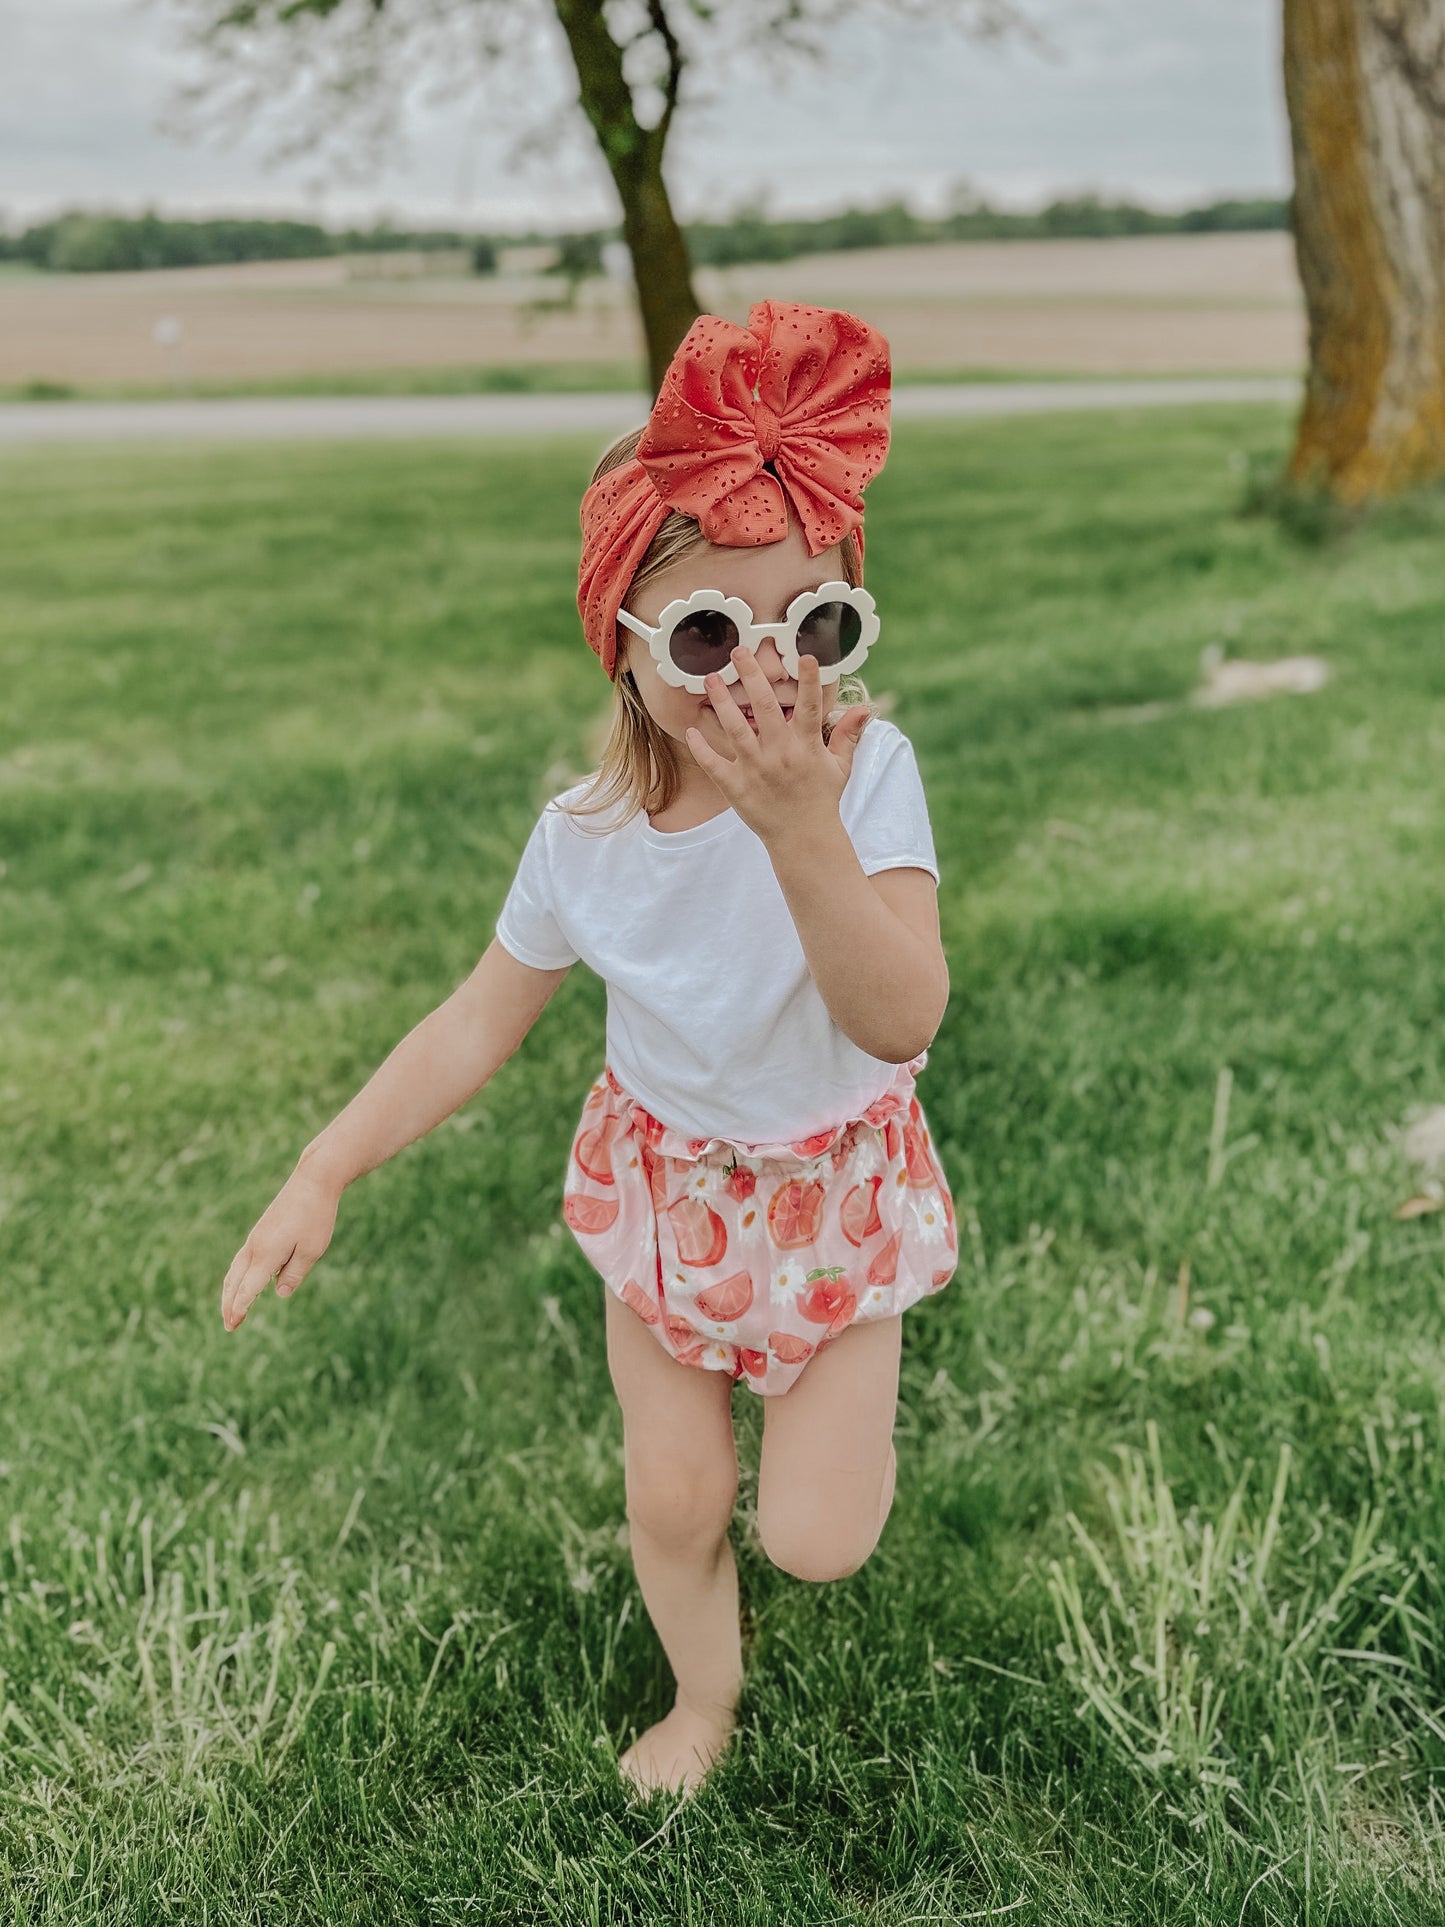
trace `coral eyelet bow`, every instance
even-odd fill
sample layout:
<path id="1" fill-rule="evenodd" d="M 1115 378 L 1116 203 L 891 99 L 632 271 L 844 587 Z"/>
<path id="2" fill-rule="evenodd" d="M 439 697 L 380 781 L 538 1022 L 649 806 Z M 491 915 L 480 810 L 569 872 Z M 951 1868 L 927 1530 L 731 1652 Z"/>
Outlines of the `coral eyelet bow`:
<path id="1" fill-rule="evenodd" d="M 862 557 L 862 491 L 883 465 L 889 444 L 890 356 L 884 335 L 848 312 L 788 303 L 753 304 L 746 330 L 711 314 L 697 317 L 672 358 L 634 457 L 606 473 L 583 494 L 578 603 L 586 638 L 611 678 L 616 674 L 617 614 L 641 559 L 669 511 L 691 515 L 711 544 L 735 547 L 763 545 L 787 538 L 790 506 L 802 525 L 810 555 L 820 554 L 853 531 Z"/>

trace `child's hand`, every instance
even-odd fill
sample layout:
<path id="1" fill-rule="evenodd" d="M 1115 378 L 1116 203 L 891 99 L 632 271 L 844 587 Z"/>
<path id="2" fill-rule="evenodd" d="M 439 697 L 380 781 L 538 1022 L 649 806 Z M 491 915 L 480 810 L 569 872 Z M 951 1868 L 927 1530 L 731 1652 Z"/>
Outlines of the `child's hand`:
<path id="1" fill-rule="evenodd" d="M 835 816 L 868 711 L 860 707 L 840 717 L 826 744 L 821 733 L 825 709 L 816 659 L 804 653 L 799 660 L 799 691 L 790 722 L 785 719 L 771 686 L 751 651 L 739 644 L 732 656 L 758 726 L 755 736 L 721 676 L 707 677 L 707 692 L 735 753 L 731 760 L 713 750 L 695 727 L 685 733 L 692 755 L 744 821 L 766 841 L 825 811 Z"/>
<path id="2" fill-rule="evenodd" d="M 340 1195 L 336 1187 L 298 1168 L 265 1211 L 234 1258 L 222 1284 L 222 1318 L 227 1330 L 237 1330 L 256 1298 L 277 1273 L 277 1296 L 289 1297 L 329 1245 L 332 1236 Z"/>

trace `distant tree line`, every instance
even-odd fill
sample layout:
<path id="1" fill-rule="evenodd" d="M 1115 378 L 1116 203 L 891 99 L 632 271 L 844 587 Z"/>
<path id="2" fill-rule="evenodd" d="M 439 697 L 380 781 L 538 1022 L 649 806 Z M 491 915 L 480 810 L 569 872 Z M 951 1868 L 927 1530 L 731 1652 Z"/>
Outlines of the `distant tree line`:
<path id="1" fill-rule="evenodd" d="M 168 220 L 152 212 L 136 217 L 73 210 L 15 233 L 0 232 L 0 257 L 56 272 L 103 272 L 308 258 L 362 252 L 466 250 L 476 272 L 492 271 L 499 247 L 547 243 L 558 248 L 557 270 L 572 280 L 602 271 L 602 244 L 620 237 L 617 227 L 562 234 L 534 232 L 490 236 L 455 230 L 410 230 L 379 222 L 367 228 L 330 229 L 316 223 L 275 219 Z M 1006 212 L 968 196 L 941 218 L 918 217 L 901 200 L 807 219 L 771 219 L 760 209 L 745 209 L 722 221 L 683 225 L 692 264 L 712 267 L 789 258 L 815 252 L 964 240 L 1110 237 L 1122 235 L 1286 229 L 1290 205 L 1282 199 L 1223 200 L 1174 213 L 1088 195 L 1058 200 L 1033 213 Z"/>
<path id="2" fill-rule="evenodd" d="M 1178 212 L 1160 212 L 1123 201 L 1107 201 L 1090 195 L 1055 201 L 1038 211 L 1023 213 L 995 209 L 982 200 L 968 199 L 939 219 L 916 216 L 902 201 L 803 220 L 768 219 L 759 212 L 743 211 L 724 222 L 686 224 L 685 232 L 694 265 L 717 265 L 792 258 L 804 253 L 961 240 L 1047 238 L 1100 238 L 1120 235 L 1287 229 L 1289 204 L 1283 199 L 1225 200 Z"/>
<path id="3" fill-rule="evenodd" d="M 137 217 L 74 210 L 14 233 L 0 232 L 0 260 L 14 260 L 52 271 L 90 272 L 123 271 L 310 258 L 358 252 L 391 252 L 399 250 L 477 250 L 486 239 L 470 232 L 402 229 L 385 223 L 334 231 L 315 223 L 282 219 L 167 219 L 150 212 Z M 490 266 L 482 252 L 475 265 Z"/>

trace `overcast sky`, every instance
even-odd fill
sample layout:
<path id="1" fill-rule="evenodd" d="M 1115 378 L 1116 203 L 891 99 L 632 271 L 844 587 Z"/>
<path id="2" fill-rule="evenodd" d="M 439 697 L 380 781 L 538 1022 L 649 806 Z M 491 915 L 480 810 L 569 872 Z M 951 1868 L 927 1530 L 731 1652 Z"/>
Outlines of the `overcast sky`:
<path id="1" fill-rule="evenodd" d="M 667 153 L 670 189 L 684 219 L 726 211 L 760 196 L 780 215 L 902 195 L 920 212 L 938 211 L 959 180 L 1002 204 L 1032 206 L 1059 193 L 1091 189 L 1169 206 L 1233 194 L 1288 192 L 1289 154 L 1279 70 L 1278 0 L 1019 0 L 1051 45 L 972 43 L 959 32 L 885 19 L 888 7 L 876 0 L 869 18 L 840 34 L 829 68 L 761 63 L 744 53 L 728 60 L 706 103 L 680 108 Z M 268 135 L 189 141 L 172 132 L 181 85 L 201 70 L 181 39 L 186 0 L 0 0 L 0 220 L 31 220 L 64 206 L 157 207 L 166 212 L 287 212 L 333 221 L 391 217 L 505 229 L 613 221 L 617 203 L 585 125 L 567 106 L 575 92 L 556 21 L 543 6 L 523 82 L 499 92 L 481 83 L 449 102 L 425 99 L 436 87 L 412 87 L 401 139 L 382 160 L 347 174 L 316 156 L 274 164 Z M 526 156 L 514 151 L 527 126 L 545 130 Z"/>

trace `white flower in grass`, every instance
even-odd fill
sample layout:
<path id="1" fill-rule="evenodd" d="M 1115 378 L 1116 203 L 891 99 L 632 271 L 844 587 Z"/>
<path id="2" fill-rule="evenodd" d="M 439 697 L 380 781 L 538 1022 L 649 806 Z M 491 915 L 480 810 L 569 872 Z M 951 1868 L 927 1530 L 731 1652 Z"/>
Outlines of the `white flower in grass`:
<path id="1" fill-rule="evenodd" d="M 920 1242 L 927 1245 L 943 1243 L 946 1237 L 947 1227 L 940 1194 L 935 1191 L 928 1191 L 921 1198 L 908 1200 L 914 1230 Z"/>

